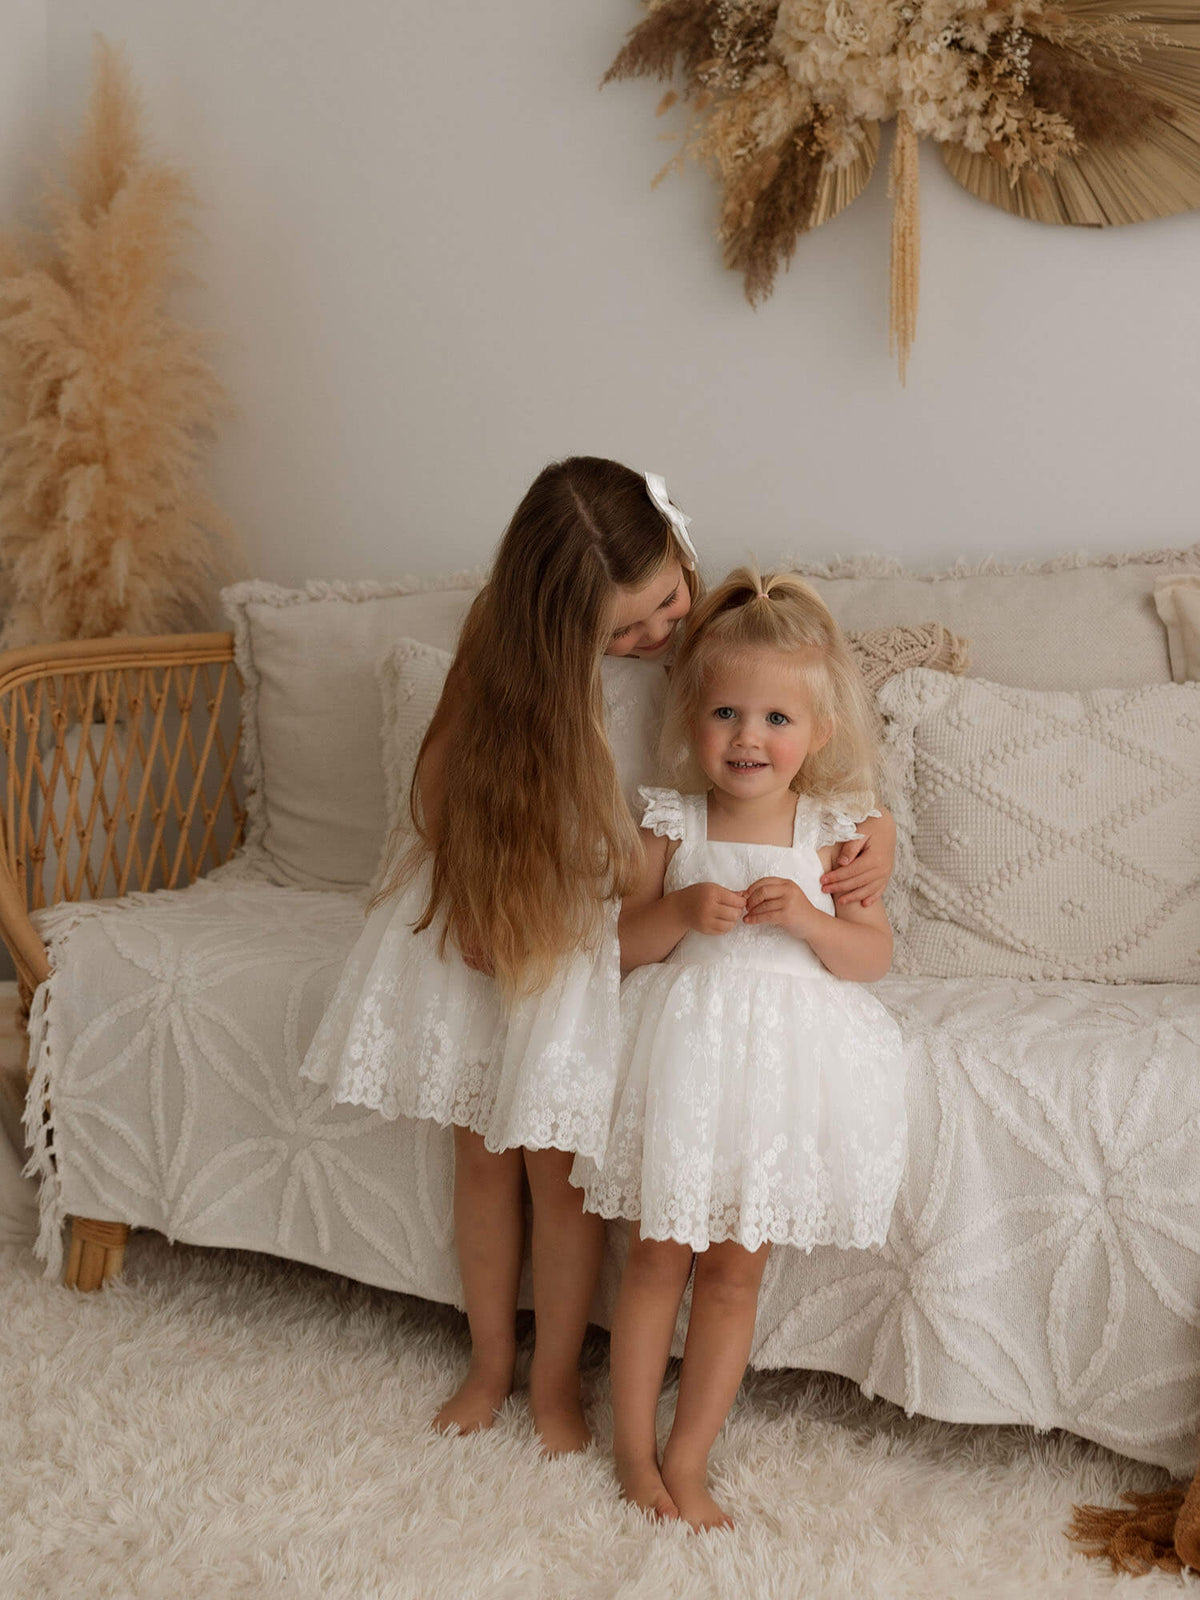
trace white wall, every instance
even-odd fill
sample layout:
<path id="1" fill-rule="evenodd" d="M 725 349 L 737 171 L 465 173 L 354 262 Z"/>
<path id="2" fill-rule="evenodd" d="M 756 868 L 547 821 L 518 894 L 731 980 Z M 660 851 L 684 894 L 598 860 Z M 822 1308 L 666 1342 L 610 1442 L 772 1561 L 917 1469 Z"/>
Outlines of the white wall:
<path id="1" fill-rule="evenodd" d="M 52 112 L 72 128 L 84 103 L 92 30 L 127 45 L 161 151 L 192 169 L 205 206 L 193 262 L 203 282 L 179 303 L 222 337 L 218 366 L 239 408 L 212 460 L 216 493 L 239 526 L 256 570 L 279 580 L 445 568 L 485 560 L 523 487 L 547 458 L 572 451 L 603 452 L 664 473 L 712 567 L 745 552 L 884 550 L 926 567 L 954 557 L 1154 546 L 1200 538 L 1199 213 L 1107 233 L 1039 227 L 994 211 L 956 188 L 929 145 L 922 149 L 922 312 L 907 391 L 887 355 L 888 206 L 884 171 L 848 213 L 800 243 L 793 269 L 756 315 L 718 259 L 714 185 L 696 171 L 650 192 L 650 177 L 669 155 L 653 83 L 595 87 L 639 8 L 631 1 L 340 0 L 45 0 Z"/>
<path id="2" fill-rule="evenodd" d="M 0 52 L 0 227 L 12 223 L 31 224 L 36 220 L 35 209 L 40 174 L 52 161 L 51 129 L 47 118 L 47 10 L 45 0 L 6 0 L 4 12 L 3 48 Z"/>

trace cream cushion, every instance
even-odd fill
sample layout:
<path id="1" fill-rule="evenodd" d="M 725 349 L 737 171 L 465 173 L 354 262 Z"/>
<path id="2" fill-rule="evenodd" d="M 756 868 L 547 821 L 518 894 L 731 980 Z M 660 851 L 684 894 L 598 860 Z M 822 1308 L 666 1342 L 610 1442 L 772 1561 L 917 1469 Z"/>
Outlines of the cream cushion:
<path id="1" fill-rule="evenodd" d="M 897 872 L 887 898 L 896 931 L 895 971 L 934 976 L 1196 982 L 1200 977 L 1200 686 L 1153 685 L 1131 690 L 1029 691 L 917 668 L 893 679 L 880 691 L 897 827 Z"/>
<path id="2" fill-rule="evenodd" d="M 243 681 L 242 735 L 248 794 L 246 859 L 273 883 L 313 889 L 362 890 L 375 873 L 388 816 L 379 741 L 383 709 L 376 665 L 391 645 L 405 636 L 449 651 L 483 575 L 474 573 L 429 580 L 400 580 L 393 584 L 312 582 L 302 589 L 287 589 L 255 580 L 225 589 L 222 598 L 234 632 L 236 662 Z"/>
<path id="3" fill-rule="evenodd" d="M 382 762 L 386 801 L 387 829 L 372 889 L 379 887 L 391 857 L 391 833 L 399 824 L 402 843 L 412 835 L 408 800 L 419 750 L 438 703 L 452 659 L 451 653 L 408 638 L 398 641 L 379 662 L 378 674 L 382 703 Z M 601 668 L 606 724 L 619 783 L 632 809 L 636 807 L 638 785 L 658 783 L 661 777 L 658 748 L 665 705 L 666 675 L 660 666 L 630 658 L 604 657 Z"/>
<path id="4" fill-rule="evenodd" d="M 1200 680 L 1200 574 L 1184 574 L 1160 582 L 1154 593 L 1156 609 L 1167 630 L 1169 655 L 1173 679 L 1178 683 Z"/>
<path id="5" fill-rule="evenodd" d="M 970 676 L 1026 688 L 1071 689 L 1122 687 L 1172 680 L 1166 635 L 1154 605 L 1154 589 L 1165 577 L 1182 572 L 1200 573 L 1200 544 L 1183 550 L 1163 550 L 1126 555 L 1064 556 L 1040 564 L 960 566 L 934 574 L 915 574 L 876 556 L 821 565 L 801 559 L 790 563 L 819 589 L 843 629 L 865 631 L 919 616 L 939 623 L 971 640 Z"/>

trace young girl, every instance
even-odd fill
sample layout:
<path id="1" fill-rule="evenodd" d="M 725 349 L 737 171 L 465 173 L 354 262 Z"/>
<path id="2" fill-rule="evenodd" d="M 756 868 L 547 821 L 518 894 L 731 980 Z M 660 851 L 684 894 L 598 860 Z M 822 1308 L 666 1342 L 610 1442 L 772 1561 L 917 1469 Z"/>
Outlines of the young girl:
<path id="1" fill-rule="evenodd" d="M 530 1375 L 530 1409 L 549 1451 L 581 1448 L 589 1439 L 579 1395 L 578 1360 L 603 1243 L 601 1220 L 584 1212 L 568 1178 L 573 1153 L 600 1157 L 610 1125 L 616 1063 L 618 974 L 615 898 L 634 882 L 639 846 L 605 735 L 600 663 L 605 654 L 663 661 L 676 622 L 686 614 L 699 585 L 685 517 L 670 503 L 662 480 L 598 458 L 576 456 L 540 472 L 514 513 L 487 583 L 470 610 L 437 712 L 421 747 L 410 803 L 420 838 L 371 911 L 304 1063 L 304 1075 L 331 1084 L 334 1098 L 455 1127 L 455 1239 L 473 1348 L 468 1375 L 435 1419 L 435 1427 L 468 1431 L 488 1427 L 512 1387 L 517 1294 L 524 1246 L 524 1183 L 533 1200 L 533 1274 L 536 1344 Z M 842 888 L 852 895 L 876 894 L 890 871 L 891 836 L 884 831 L 868 858 L 845 863 Z"/>
<path id="2" fill-rule="evenodd" d="M 589 1209 L 635 1222 L 612 1329 L 611 1366 L 617 1469 L 625 1497 L 658 1514 L 709 1528 L 730 1522 L 706 1488 L 707 1457 L 740 1384 L 751 1347 L 758 1290 L 770 1245 L 862 1247 L 883 1244 L 901 1174 L 905 1145 L 902 1053 L 898 1029 L 884 1008 L 857 984 L 882 977 L 891 962 L 891 933 L 881 904 L 832 899 L 821 888 L 834 851 L 870 810 L 876 758 L 874 706 L 826 605 L 802 580 L 786 574 L 763 578 L 743 568 L 695 607 L 672 674 L 667 728 L 685 736 L 707 794 L 645 788 L 642 879 L 622 907 L 619 929 L 622 966 L 635 970 L 622 988 L 623 1048 L 613 1128 L 602 1166 L 581 1157 L 574 1170 Z M 654 1420 L 675 1322 L 694 1257 L 695 1279 L 674 1424 L 659 1464 Z"/>

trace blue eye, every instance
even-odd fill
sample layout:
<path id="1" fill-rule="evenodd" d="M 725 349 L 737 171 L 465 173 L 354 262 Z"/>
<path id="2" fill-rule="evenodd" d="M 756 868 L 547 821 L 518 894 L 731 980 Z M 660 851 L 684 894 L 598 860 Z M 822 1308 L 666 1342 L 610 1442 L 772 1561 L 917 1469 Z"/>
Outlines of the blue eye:
<path id="1" fill-rule="evenodd" d="M 728 706 L 719 706 L 713 711 L 713 715 L 719 720 L 728 720 L 734 717 L 736 714 L 733 707 Z"/>
<path id="2" fill-rule="evenodd" d="M 767 715 L 767 720 L 770 725 L 777 727 L 787 725 L 790 719 L 784 713 L 773 711 Z"/>

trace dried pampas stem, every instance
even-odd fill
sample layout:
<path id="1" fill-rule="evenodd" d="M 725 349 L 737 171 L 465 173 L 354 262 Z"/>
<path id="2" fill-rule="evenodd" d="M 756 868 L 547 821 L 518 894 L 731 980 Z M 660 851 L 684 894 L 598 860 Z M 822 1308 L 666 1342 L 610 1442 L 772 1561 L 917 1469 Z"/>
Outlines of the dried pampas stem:
<path id="1" fill-rule="evenodd" d="M 897 355 L 900 380 L 905 384 L 908 357 L 915 337 L 919 292 L 920 231 L 919 222 L 919 141 L 908 116 L 903 111 L 896 116 L 894 143 L 889 174 L 889 194 L 893 201 L 891 248 L 891 272 L 889 352 Z"/>
<path id="2" fill-rule="evenodd" d="M 149 157 L 142 131 L 140 106 L 121 55 L 99 40 L 92 94 L 82 136 L 69 165 L 70 185 L 52 188 L 46 200 L 47 230 L 40 239 L 12 233 L 0 240 L 0 567 L 7 590 L 3 646 L 126 633 L 154 634 L 211 627 L 218 587 L 229 575 L 234 545 L 228 524 L 204 491 L 202 453 L 226 402 L 208 362 L 205 338 L 171 318 L 167 305 L 188 231 L 192 194 L 184 174 Z"/>

